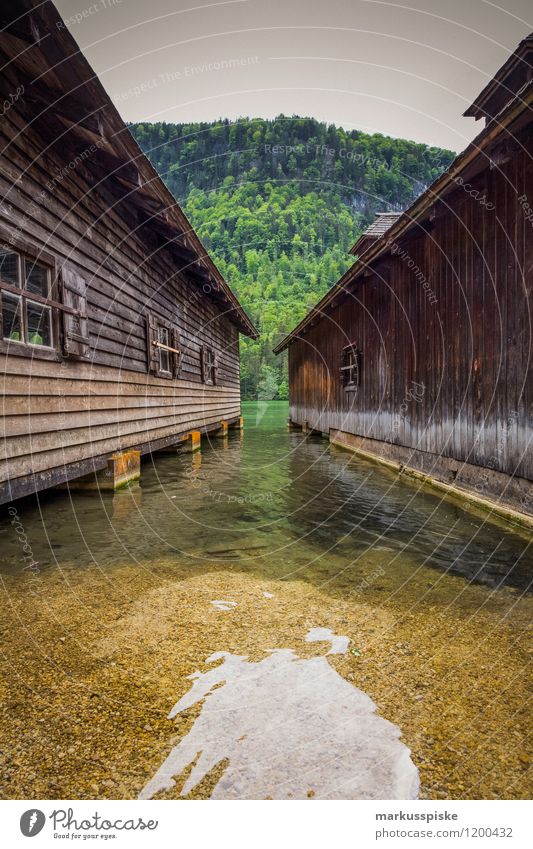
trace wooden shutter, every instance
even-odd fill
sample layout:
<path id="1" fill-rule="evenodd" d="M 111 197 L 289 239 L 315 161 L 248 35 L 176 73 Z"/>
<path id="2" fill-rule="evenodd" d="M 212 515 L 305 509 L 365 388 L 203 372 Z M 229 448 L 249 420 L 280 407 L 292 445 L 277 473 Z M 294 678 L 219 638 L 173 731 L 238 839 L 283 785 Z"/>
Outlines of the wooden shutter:
<path id="1" fill-rule="evenodd" d="M 219 378 L 219 359 L 218 354 L 214 354 L 213 359 L 212 376 L 214 384 L 218 384 Z"/>
<path id="2" fill-rule="evenodd" d="M 170 334 L 171 340 L 171 346 L 175 349 L 172 355 L 172 369 L 174 378 L 179 378 L 181 370 L 183 355 L 180 345 L 180 334 L 177 328 L 173 327 Z M 180 353 L 176 353 L 177 350 Z"/>
<path id="3" fill-rule="evenodd" d="M 207 350 L 205 345 L 202 345 L 200 349 L 200 356 L 201 376 L 202 382 L 205 383 L 207 377 L 206 373 L 207 369 Z"/>
<path id="4" fill-rule="evenodd" d="M 158 375 L 159 373 L 159 351 L 155 343 L 158 338 L 158 325 L 156 317 L 152 314 L 146 314 L 146 330 L 147 352 L 147 359 L 148 371 L 153 374 Z"/>
<path id="5" fill-rule="evenodd" d="M 346 380 L 346 373 L 345 368 L 347 360 L 346 347 L 341 351 L 340 362 L 340 368 L 341 386 L 345 386 L 347 381 Z"/>
<path id="6" fill-rule="evenodd" d="M 79 315 L 63 312 L 63 350 L 66 355 L 86 359 L 90 358 L 90 342 L 88 330 L 86 290 L 87 286 L 86 281 L 72 267 L 64 266 L 62 270 L 61 279 L 62 284 L 61 288 L 62 304 L 78 311 Z"/>
<path id="7" fill-rule="evenodd" d="M 358 348 L 354 347 L 354 361 L 355 365 L 354 372 L 354 382 L 357 387 L 361 386 L 360 385 L 361 377 L 361 353 Z"/>

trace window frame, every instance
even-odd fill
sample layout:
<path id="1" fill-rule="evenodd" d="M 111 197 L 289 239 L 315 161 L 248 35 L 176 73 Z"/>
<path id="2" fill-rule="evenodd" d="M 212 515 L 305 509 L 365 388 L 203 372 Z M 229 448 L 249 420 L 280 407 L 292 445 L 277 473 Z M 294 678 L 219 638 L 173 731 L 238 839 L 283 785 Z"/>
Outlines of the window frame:
<path id="1" fill-rule="evenodd" d="M 158 361 L 158 372 L 160 376 L 169 377 L 173 377 L 172 370 L 170 344 L 172 340 L 171 335 L 171 329 L 166 322 L 158 321 L 157 328 L 157 341 L 160 345 L 157 345 Z M 165 356 L 166 358 L 168 367 L 164 369 L 162 361 Z M 162 340 L 161 335 L 164 334 L 166 338 Z M 161 347 L 161 345 L 165 345 L 167 347 Z"/>
<path id="2" fill-rule="evenodd" d="M 201 349 L 202 367 L 202 382 L 206 385 L 211 385 L 216 386 L 218 383 L 218 357 L 216 351 L 213 347 L 204 344 Z"/>
<path id="3" fill-rule="evenodd" d="M 351 343 L 343 347 L 341 355 L 341 364 L 340 368 L 341 384 L 345 392 L 356 392 L 360 386 L 361 382 L 361 351 L 356 343 Z"/>
<path id="4" fill-rule="evenodd" d="M 61 349 L 61 311 L 63 307 L 59 298 L 58 267 L 56 259 L 46 252 L 32 246 L 17 237 L 8 236 L 4 231 L 0 231 L 0 248 L 3 252 L 16 254 L 18 258 L 19 287 L 0 279 L 0 299 L 4 294 L 17 298 L 20 305 L 21 327 L 23 338 L 19 340 L 5 338 L 0 333 L 0 352 L 16 356 L 21 356 L 58 361 L 62 360 Z M 46 308 L 50 315 L 50 323 L 51 345 L 43 345 L 28 340 L 27 303 Z M 48 276 L 47 287 L 48 296 L 44 297 L 26 289 L 26 262 L 39 265 L 45 268 Z"/>
<path id="5" fill-rule="evenodd" d="M 180 378 L 183 356 L 180 333 L 176 323 L 161 318 L 158 314 L 151 312 L 146 314 L 148 357 L 148 372 L 157 377 L 176 380 Z M 168 359 L 168 370 L 162 367 L 162 358 L 164 351 Z M 160 336 L 161 330 L 166 334 L 167 342 L 162 342 Z"/>

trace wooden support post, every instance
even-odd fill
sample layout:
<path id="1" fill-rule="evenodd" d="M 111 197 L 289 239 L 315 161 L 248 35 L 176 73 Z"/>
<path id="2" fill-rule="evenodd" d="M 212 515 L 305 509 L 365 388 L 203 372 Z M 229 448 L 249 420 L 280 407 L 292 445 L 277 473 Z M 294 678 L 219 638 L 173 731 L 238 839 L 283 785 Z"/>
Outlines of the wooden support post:
<path id="1" fill-rule="evenodd" d="M 201 435 L 200 431 L 192 431 L 180 437 L 178 441 L 169 445 L 163 447 L 159 449 L 155 453 L 179 455 L 186 453 L 193 453 L 196 451 L 201 449 Z"/>
<path id="2" fill-rule="evenodd" d="M 159 454 L 170 454 L 174 455 L 183 453 L 186 449 L 186 444 L 188 435 L 183 435 L 177 441 L 165 446 L 155 449 L 152 453 Z"/>
<path id="3" fill-rule="evenodd" d="M 241 415 L 237 420 L 229 424 L 229 428 L 233 430 L 243 430 L 244 426 L 244 419 Z"/>
<path id="4" fill-rule="evenodd" d="M 302 425 L 296 422 L 295 422 L 289 418 L 287 424 L 289 430 L 300 431 L 302 430 Z"/>
<path id="5" fill-rule="evenodd" d="M 208 435 L 218 438 L 223 438 L 227 437 L 228 433 L 228 421 L 222 420 L 218 428 Z"/>
<path id="6" fill-rule="evenodd" d="M 140 478 L 140 450 L 129 450 L 124 452 L 113 454 L 108 460 L 106 468 L 96 472 L 73 480 L 62 486 L 71 490 L 98 490 L 111 491 L 119 489 Z"/>
<path id="7" fill-rule="evenodd" d="M 201 449 L 201 432 L 196 430 L 192 431 L 188 434 L 187 440 L 184 446 L 182 446 L 182 450 L 186 453 L 195 453 Z"/>

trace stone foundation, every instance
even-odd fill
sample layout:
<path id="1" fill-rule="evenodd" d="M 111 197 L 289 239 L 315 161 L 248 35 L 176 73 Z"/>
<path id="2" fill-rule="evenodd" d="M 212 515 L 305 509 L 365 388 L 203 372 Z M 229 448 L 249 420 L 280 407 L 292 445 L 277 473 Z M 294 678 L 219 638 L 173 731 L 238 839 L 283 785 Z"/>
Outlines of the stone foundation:
<path id="1" fill-rule="evenodd" d="M 383 465 L 405 477 L 424 483 L 458 500 L 466 508 L 477 508 L 491 512 L 514 524 L 533 529 L 533 482 L 518 478 L 513 478 L 503 473 L 483 467 L 385 442 L 365 438 L 339 430 L 331 429 L 330 434 L 331 444 L 358 454 Z"/>

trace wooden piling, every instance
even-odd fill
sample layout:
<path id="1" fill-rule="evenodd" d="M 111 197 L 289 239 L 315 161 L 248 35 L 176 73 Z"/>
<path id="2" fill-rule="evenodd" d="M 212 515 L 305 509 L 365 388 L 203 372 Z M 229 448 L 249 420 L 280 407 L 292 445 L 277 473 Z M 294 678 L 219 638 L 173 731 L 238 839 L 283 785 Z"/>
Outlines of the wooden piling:
<path id="1" fill-rule="evenodd" d="M 71 490 L 96 491 L 113 491 L 119 489 L 140 478 L 140 450 L 130 450 L 114 454 L 108 459 L 106 468 L 72 480 L 62 486 Z"/>
<path id="2" fill-rule="evenodd" d="M 216 438 L 223 438 L 227 437 L 228 433 L 228 422 L 224 420 L 221 420 L 218 428 L 208 435 L 215 437 Z"/>
<path id="3" fill-rule="evenodd" d="M 175 442 L 157 449 L 156 453 L 178 455 L 194 452 L 201 449 L 201 431 L 195 430 L 180 436 L 178 440 Z"/>

